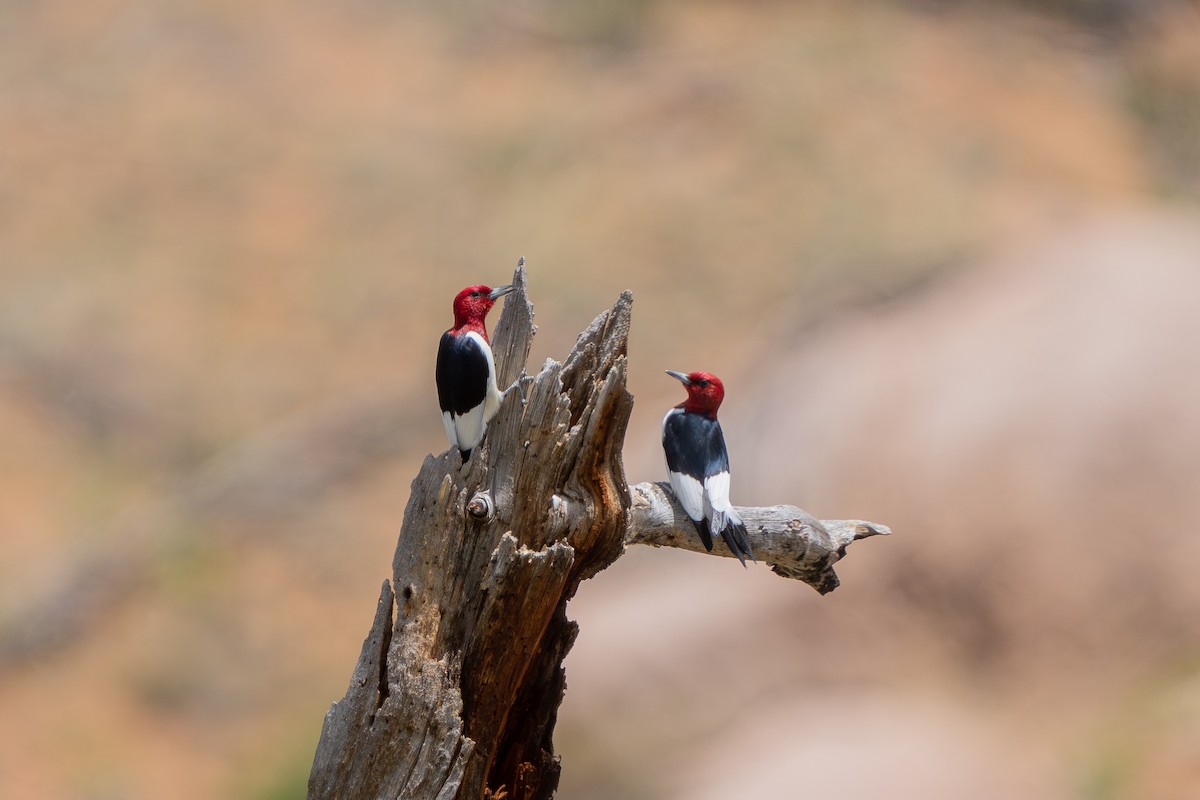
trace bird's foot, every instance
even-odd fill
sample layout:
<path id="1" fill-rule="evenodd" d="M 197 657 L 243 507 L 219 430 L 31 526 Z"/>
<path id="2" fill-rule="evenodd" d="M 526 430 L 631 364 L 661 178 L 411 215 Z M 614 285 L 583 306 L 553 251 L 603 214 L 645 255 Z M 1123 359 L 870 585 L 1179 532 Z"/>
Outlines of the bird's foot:
<path id="1" fill-rule="evenodd" d="M 521 397 L 521 401 L 523 405 L 527 403 L 528 399 L 526 387 L 532 385 L 536 378 L 527 374 L 523 370 L 521 376 L 510 386 L 503 392 L 506 396 L 510 390 L 518 389 Z"/>

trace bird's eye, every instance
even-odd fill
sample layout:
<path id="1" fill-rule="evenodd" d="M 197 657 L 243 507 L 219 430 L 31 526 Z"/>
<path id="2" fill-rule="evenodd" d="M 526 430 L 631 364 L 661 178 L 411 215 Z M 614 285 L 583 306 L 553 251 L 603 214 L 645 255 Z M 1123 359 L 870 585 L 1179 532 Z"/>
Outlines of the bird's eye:
<path id="1" fill-rule="evenodd" d="M 707 380 L 701 380 L 698 385 L 702 388 L 707 388 L 710 384 L 711 383 Z"/>
<path id="2" fill-rule="evenodd" d="M 480 297 L 481 293 L 478 291 L 472 291 L 470 295 L 471 297 L 476 298 Z"/>

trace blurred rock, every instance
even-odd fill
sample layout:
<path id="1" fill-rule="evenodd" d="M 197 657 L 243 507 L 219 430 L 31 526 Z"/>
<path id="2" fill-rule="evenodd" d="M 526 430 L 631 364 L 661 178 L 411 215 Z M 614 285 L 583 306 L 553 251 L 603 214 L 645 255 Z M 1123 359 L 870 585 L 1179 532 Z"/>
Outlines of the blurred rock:
<path id="1" fill-rule="evenodd" d="M 854 547 L 839 569 L 844 585 L 826 599 L 761 573 L 737 574 L 718 560 L 655 552 L 630 554 L 571 606 L 584 631 L 568 664 L 570 686 L 563 714 L 565 796 L 784 797 L 805 794 L 840 797 L 1074 797 L 1080 785 L 1100 782 L 1125 754 L 1096 750 L 1118 708 L 1195 649 L 1200 589 L 1193 577 L 1200 541 L 1194 534 L 1200 474 L 1200 393 L 1200 218 L 1146 214 L 1100 217 L 957 273 L 920 292 L 798 334 L 793 346 L 744 368 L 762 383 L 739 389 L 740 411 L 724 421 L 737 469 L 733 495 L 741 504 L 796 502 L 819 516 L 871 518 L 893 525 L 896 537 Z M 1161 762 L 1183 775 L 1180 756 L 1144 761 L 1150 773 Z M 1187 753 L 1190 739 L 1172 740 L 1155 751 Z M 613 762 L 623 764 L 619 784 L 603 777 Z"/>
<path id="2" fill-rule="evenodd" d="M 863 549 L 843 569 L 872 565 L 872 575 L 856 577 L 912 610 L 954 643 L 964 666 L 998 673 L 1021 666 L 1039 673 L 1058 660 L 1054 674 L 1067 683 L 1079 680 L 1066 665 L 1084 671 L 1150 666 L 1194 647 L 1200 609 L 1200 585 L 1193 576 L 1200 540 L 1195 534 L 1200 482 L 1200 219 L 1187 216 L 1117 215 L 1073 226 L 1040 245 L 1007 253 L 924 294 L 819 331 L 779 363 L 758 393 L 763 405 L 751 419 L 772 421 L 770 427 L 749 425 L 734 434 L 763 456 L 747 464 L 749 483 L 767 495 L 801 492 L 798 500 L 819 515 L 850 514 L 887 521 L 899 534 L 892 547 Z"/>

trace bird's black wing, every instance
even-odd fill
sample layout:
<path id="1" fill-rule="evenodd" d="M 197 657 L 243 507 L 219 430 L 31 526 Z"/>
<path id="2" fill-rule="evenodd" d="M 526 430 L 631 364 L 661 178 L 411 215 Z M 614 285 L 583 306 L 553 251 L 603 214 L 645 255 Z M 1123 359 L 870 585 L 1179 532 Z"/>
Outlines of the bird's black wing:
<path id="1" fill-rule="evenodd" d="M 663 444 L 669 470 L 689 475 L 701 481 L 720 472 L 729 472 L 729 459 L 719 422 L 700 413 L 670 413 L 664 421 Z"/>
<path id="2" fill-rule="evenodd" d="M 461 415 L 482 404 L 487 394 L 488 376 L 488 363 L 486 355 L 472 336 L 456 336 L 448 331 L 442 337 L 439 346 L 435 374 L 440 408 L 443 413 L 449 412 L 456 416 Z"/>
<path id="3" fill-rule="evenodd" d="M 712 534 L 706 513 L 705 480 L 715 474 L 728 471 L 728 458 L 720 427 L 716 420 L 697 414 L 674 410 L 664 419 L 663 442 L 671 484 L 676 497 L 694 524 L 706 549 L 711 551 L 713 546 Z"/>

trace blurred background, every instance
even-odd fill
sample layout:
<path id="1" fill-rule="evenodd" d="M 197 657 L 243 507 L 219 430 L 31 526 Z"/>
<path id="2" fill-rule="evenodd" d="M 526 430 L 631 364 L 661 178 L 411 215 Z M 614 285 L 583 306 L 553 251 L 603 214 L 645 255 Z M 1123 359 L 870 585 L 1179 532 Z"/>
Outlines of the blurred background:
<path id="1" fill-rule="evenodd" d="M 581 625 L 557 732 L 564 800 L 749 797 L 1182 799 L 1200 797 L 1200 321 L 1200 8 L 1182 0 L 793 3 L 655 0 L 410 3 L 50 1 L 0 5 L 0 783 L 4 799 L 301 798 L 324 712 L 344 691 L 389 567 L 411 480 L 425 454 L 445 449 L 431 381 L 436 343 L 462 285 L 505 283 L 523 254 L 540 329 L 530 366 L 567 354 L 577 332 L 627 288 L 636 296 L 629 385 L 637 400 L 624 454 L 630 482 L 662 479 L 659 420 L 683 395 L 663 369 L 714 371 L 729 387 L 723 414 L 739 505 L 798 504 L 824 518 L 865 518 L 892 525 L 895 536 L 855 544 L 829 597 L 751 566 L 678 552 L 636 550 L 583 587 L 569 610 Z"/>

